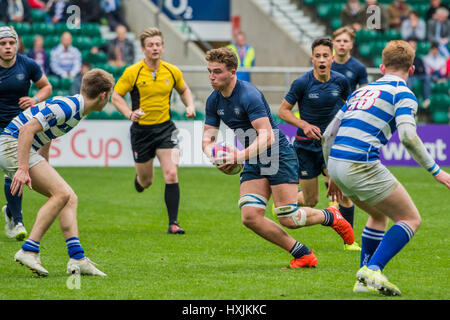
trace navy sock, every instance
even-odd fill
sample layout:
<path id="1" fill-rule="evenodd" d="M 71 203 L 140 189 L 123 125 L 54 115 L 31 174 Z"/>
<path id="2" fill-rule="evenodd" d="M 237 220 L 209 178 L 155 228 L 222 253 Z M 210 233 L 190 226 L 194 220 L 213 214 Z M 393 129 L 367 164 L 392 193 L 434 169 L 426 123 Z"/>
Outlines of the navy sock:
<path id="1" fill-rule="evenodd" d="M 324 213 L 325 218 L 324 222 L 321 224 L 324 226 L 330 226 L 332 225 L 334 221 L 334 218 L 333 213 L 326 209 L 322 209 L 324 210 L 320 210 Z"/>
<path id="2" fill-rule="evenodd" d="M 361 256 L 360 263 L 360 267 L 366 265 L 378 247 L 383 238 L 384 234 L 384 230 L 378 230 L 369 228 L 366 226 L 363 231 L 362 234 Z"/>
<path id="3" fill-rule="evenodd" d="M 30 251 L 34 252 L 39 253 L 40 243 L 40 242 L 35 241 L 28 238 L 22 246 L 22 250 L 26 251 Z"/>
<path id="4" fill-rule="evenodd" d="M 406 244 L 410 241 L 414 234 L 413 230 L 405 222 L 399 222 L 395 224 L 387 231 L 378 247 L 373 255 L 367 264 L 368 268 L 376 270 L 378 269 L 383 270 L 386 265 Z"/>
<path id="5" fill-rule="evenodd" d="M 78 238 L 76 237 L 72 237 L 67 239 L 66 238 L 66 243 L 68 250 L 69 257 L 73 259 L 80 259 L 84 258 L 84 251 Z"/>
<path id="6" fill-rule="evenodd" d="M 22 196 L 13 195 L 12 196 L 10 187 L 12 181 L 9 177 L 5 177 L 4 189 L 5 197 L 7 201 L 7 213 L 10 218 L 12 216 L 15 224 L 16 226 L 19 222 L 23 224 L 22 215 Z"/>
<path id="7" fill-rule="evenodd" d="M 176 224 L 177 222 L 178 210 L 179 206 L 180 196 L 179 184 L 178 183 L 175 183 L 171 184 L 166 184 L 165 189 L 165 201 L 168 213 L 169 220 L 169 224 Z"/>
<path id="8" fill-rule="evenodd" d="M 300 243 L 297 241 L 291 250 L 289 251 L 294 258 L 297 259 L 305 255 L 311 254 L 308 248 L 304 245 Z"/>
<path id="9" fill-rule="evenodd" d="M 350 207 L 344 207 L 340 205 L 339 206 L 339 210 L 344 218 L 352 227 L 353 229 L 354 217 L 354 205 L 353 205 Z"/>

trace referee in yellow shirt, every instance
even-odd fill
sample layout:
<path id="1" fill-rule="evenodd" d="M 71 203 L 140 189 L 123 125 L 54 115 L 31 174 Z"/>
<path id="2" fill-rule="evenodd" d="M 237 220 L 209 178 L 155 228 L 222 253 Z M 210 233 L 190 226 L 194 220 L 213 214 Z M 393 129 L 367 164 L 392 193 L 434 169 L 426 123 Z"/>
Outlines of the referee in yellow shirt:
<path id="1" fill-rule="evenodd" d="M 163 35 L 157 28 L 148 28 L 141 33 L 140 40 L 145 59 L 127 68 L 117 82 L 112 97 L 112 103 L 122 114 L 133 122 L 130 129 L 132 150 L 136 168 L 135 187 L 137 191 L 141 192 L 152 184 L 154 175 L 153 160 L 156 155 L 160 163 L 165 183 L 165 201 L 169 218 L 169 226 L 168 233 L 175 234 L 184 234 L 185 232 L 179 225 L 177 221 L 180 196 L 178 181 L 178 166 L 180 153 L 177 138 L 178 130 L 170 118 L 170 98 L 173 89 L 177 90 L 186 108 L 186 117 L 191 118 L 195 117 L 195 107 L 191 91 L 183 79 L 182 73 L 177 67 L 162 60 L 161 56 L 165 50 Z M 129 92 L 131 96 L 132 104 L 131 109 L 123 97 Z"/>

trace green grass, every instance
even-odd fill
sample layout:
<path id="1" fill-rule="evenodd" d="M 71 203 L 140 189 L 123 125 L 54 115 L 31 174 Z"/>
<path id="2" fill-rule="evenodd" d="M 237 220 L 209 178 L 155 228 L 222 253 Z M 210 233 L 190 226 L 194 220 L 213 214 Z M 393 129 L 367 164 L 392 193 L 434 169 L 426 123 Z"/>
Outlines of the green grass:
<path id="1" fill-rule="evenodd" d="M 41 261 L 50 274 L 48 278 L 37 278 L 26 268 L 13 262 L 13 257 L 21 244 L 6 237 L 1 222 L 0 239 L 0 299 L 82 299 L 241 300 L 379 299 L 449 300 L 449 228 L 448 215 L 450 204 L 448 191 L 421 168 L 396 168 L 390 168 L 408 190 L 422 215 L 423 223 L 418 233 L 402 252 L 391 261 L 385 270 L 386 276 L 402 290 L 403 297 L 389 298 L 372 294 L 354 294 L 351 289 L 355 281 L 355 274 L 359 266 L 359 253 L 343 251 L 340 237 L 329 228 L 319 226 L 287 231 L 299 241 L 314 249 L 319 261 L 317 269 L 283 270 L 291 258 L 289 254 L 252 233 L 241 224 L 237 203 L 239 194 L 239 177 L 225 175 L 213 168 L 180 168 L 181 200 L 179 222 L 186 231 L 186 235 L 167 235 L 167 216 L 164 201 L 164 185 L 160 169 L 156 168 L 154 185 L 142 194 L 136 193 L 133 186 L 134 168 L 57 168 L 79 197 L 78 218 L 81 242 L 87 256 L 99 264 L 99 268 L 108 274 L 107 278 L 81 277 L 81 289 L 69 290 L 66 285 L 68 275 L 64 272 L 68 258 L 63 237 L 57 220 L 41 241 Z M 37 211 L 46 198 L 26 189 L 23 203 L 24 221 L 30 231 Z M 358 241 L 367 218 L 366 214 L 357 208 L 355 216 L 355 235 Z M 321 182 L 321 200 L 317 208 L 328 206 Z M 5 201 L 1 191 L 0 204 Z M 266 215 L 272 217 L 268 208 Z"/>

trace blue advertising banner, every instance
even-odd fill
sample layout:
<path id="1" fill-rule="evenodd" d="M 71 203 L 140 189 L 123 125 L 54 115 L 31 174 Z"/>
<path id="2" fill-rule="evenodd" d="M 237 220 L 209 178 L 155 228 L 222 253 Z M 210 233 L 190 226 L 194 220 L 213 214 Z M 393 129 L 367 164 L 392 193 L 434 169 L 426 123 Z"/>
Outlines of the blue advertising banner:
<path id="1" fill-rule="evenodd" d="M 163 11 L 169 18 L 174 19 L 174 15 L 180 16 L 186 20 L 199 21 L 230 21 L 230 0 L 216 0 L 212 1 L 198 0 L 151 0 L 154 4 L 158 6 L 160 2 L 163 4 Z"/>

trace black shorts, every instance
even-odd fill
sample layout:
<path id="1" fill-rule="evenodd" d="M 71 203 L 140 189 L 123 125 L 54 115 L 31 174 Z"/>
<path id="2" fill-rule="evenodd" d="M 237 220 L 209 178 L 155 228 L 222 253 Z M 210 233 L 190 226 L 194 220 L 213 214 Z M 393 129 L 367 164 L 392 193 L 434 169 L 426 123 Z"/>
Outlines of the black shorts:
<path id="1" fill-rule="evenodd" d="M 324 169 L 327 167 L 324 160 L 322 151 L 312 151 L 297 147 L 296 146 L 295 151 L 296 151 L 299 164 L 299 169 L 298 174 L 300 179 L 312 179 L 320 175 L 320 174 L 324 174 Z"/>
<path id="2" fill-rule="evenodd" d="M 178 148 L 179 143 L 178 140 L 178 130 L 173 122 L 169 120 L 169 121 L 160 124 L 152 125 L 140 125 L 134 122 L 130 128 L 131 147 L 132 147 L 134 161 L 137 163 L 144 163 L 155 157 L 157 149 L 169 149 Z"/>

